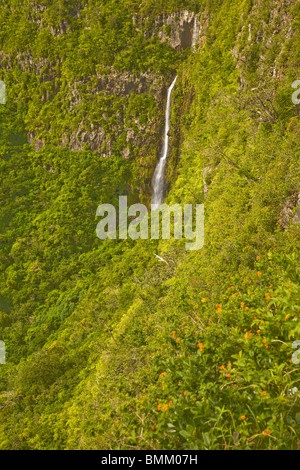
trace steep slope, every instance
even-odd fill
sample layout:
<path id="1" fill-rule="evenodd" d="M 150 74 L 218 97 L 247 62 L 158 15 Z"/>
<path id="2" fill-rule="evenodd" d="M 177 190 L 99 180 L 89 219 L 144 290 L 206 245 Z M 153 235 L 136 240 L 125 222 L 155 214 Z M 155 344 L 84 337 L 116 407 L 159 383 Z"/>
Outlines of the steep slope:
<path id="1" fill-rule="evenodd" d="M 1 31 L 2 71 L 8 90 L 7 104 L 1 107 L 1 256 L 0 337 L 7 346 L 7 364 L 0 366 L 0 449 L 296 449 L 299 445 L 299 366 L 294 355 L 293 342 L 300 339 L 299 316 L 299 166 L 300 106 L 292 102 L 292 83 L 299 78 L 299 1 L 258 0 L 170 2 L 149 0 L 141 6 L 132 1 L 117 2 L 82 2 L 43 1 L 29 14 L 29 2 L 8 2 L 0 11 L 7 27 Z M 118 195 L 127 194 L 131 202 L 150 202 L 150 182 L 160 149 L 166 88 L 176 71 L 178 75 L 173 98 L 167 178 L 167 203 L 205 204 L 205 246 L 201 251 L 187 252 L 183 241 L 127 240 L 97 240 L 95 207 L 102 202 L 118 203 Z M 194 52 L 177 44 L 186 11 L 199 18 L 199 37 Z M 131 137 L 130 157 L 125 150 Z"/>

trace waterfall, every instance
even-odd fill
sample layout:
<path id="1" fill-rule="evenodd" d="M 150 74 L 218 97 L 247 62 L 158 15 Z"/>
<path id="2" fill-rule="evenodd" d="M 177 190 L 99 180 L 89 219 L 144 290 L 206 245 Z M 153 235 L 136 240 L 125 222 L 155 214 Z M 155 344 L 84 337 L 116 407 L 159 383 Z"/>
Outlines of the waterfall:
<path id="1" fill-rule="evenodd" d="M 151 205 L 153 211 L 162 204 L 164 198 L 165 182 L 164 177 L 165 173 L 165 169 L 168 152 L 169 136 L 170 125 L 171 107 L 171 101 L 172 91 L 177 79 L 177 75 L 168 90 L 167 98 L 167 102 L 165 116 L 165 127 L 164 134 L 163 147 L 161 157 L 156 167 L 152 180 L 152 198 Z"/>
<path id="2" fill-rule="evenodd" d="M 165 125 L 163 145 L 162 153 L 159 161 L 156 167 L 152 180 L 152 195 L 151 206 L 152 210 L 157 209 L 162 203 L 164 198 L 165 186 L 165 170 L 167 157 L 168 153 L 169 135 L 170 125 L 171 105 L 171 101 L 172 91 L 177 79 L 177 75 L 174 80 L 168 89 L 166 111 L 165 116 Z M 196 15 L 195 15 L 192 36 L 192 48 L 195 49 L 200 30 Z"/>
<path id="3" fill-rule="evenodd" d="M 199 36 L 199 27 L 197 19 L 197 18 L 195 15 L 194 22 L 192 37 L 192 48 L 195 48 L 197 41 L 197 40 Z"/>

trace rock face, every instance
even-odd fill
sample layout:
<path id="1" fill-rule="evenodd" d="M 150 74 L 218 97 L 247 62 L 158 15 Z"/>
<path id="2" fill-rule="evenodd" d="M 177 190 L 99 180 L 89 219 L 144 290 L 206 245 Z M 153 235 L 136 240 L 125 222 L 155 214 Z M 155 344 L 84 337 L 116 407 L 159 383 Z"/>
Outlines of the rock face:
<path id="1" fill-rule="evenodd" d="M 162 91 L 164 84 L 162 79 L 159 75 L 155 75 L 151 72 L 147 72 L 136 74 L 127 71 L 123 72 L 111 68 L 109 73 L 103 74 L 97 73 L 97 84 L 92 91 L 92 93 L 98 93 L 103 92 L 103 94 L 110 96 L 115 95 L 125 97 L 129 97 L 132 93 L 137 94 L 150 93 L 150 87 L 156 101 L 160 101 L 162 98 Z M 80 85 L 85 85 L 85 82 L 81 81 L 76 81 L 70 89 L 71 107 L 73 107 L 78 101 L 80 93 L 79 92 Z"/>
<path id="2" fill-rule="evenodd" d="M 285 70 L 280 70 L 280 56 L 285 53 L 285 42 L 281 43 L 281 47 L 277 55 L 277 59 L 269 70 L 266 59 L 266 55 L 276 41 L 276 37 L 278 33 L 283 33 L 286 40 L 290 39 L 293 35 L 293 19 L 288 7 L 291 3 L 290 0 L 274 2 L 269 14 L 268 21 L 261 20 L 257 21 L 261 7 L 261 1 L 255 2 L 248 18 L 245 13 L 243 19 L 244 24 L 237 36 L 236 46 L 232 50 L 233 57 L 237 60 L 237 68 L 239 68 L 241 63 L 245 63 L 253 48 L 265 43 L 266 47 L 260 51 L 256 66 L 263 74 L 268 68 L 268 75 L 271 73 L 274 78 L 281 79 Z M 241 78 L 241 87 L 244 84 L 243 75 Z M 237 45 L 242 43 L 242 47 Z M 272 29 L 272 34 L 269 33 Z"/>
<path id="3" fill-rule="evenodd" d="M 289 229 L 288 228 L 291 222 L 297 224 L 295 223 L 300 223 L 300 193 L 295 193 L 293 196 L 286 200 L 284 204 L 283 208 L 280 213 L 280 217 L 279 222 L 281 226 L 285 229 Z"/>
<path id="4" fill-rule="evenodd" d="M 93 151 L 98 151 L 104 157 L 111 157 L 113 153 L 114 139 L 126 132 L 126 142 L 121 154 L 125 159 L 130 157 L 130 147 L 141 147 L 155 141 L 161 130 L 161 120 L 154 120 L 143 125 L 136 120 L 134 128 L 127 128 L 120 115 L 118 121 L 108 133 L 102 125 L 95 123 L 87 127 L 85 122 L 80 122 L 76 131 L 73 131 L 71 135 L 62 134 L 60 145 L 65 146 L 74 151 L 78 151 L 87 148 Z M 103 73 L 97 73 L 97 83 L 93 89 L 88 92 L 92 95 L 100 94 L 111 98 L 115 97 L 129 98 L 131 94 L 138 95 L 146 94 L 153 96 L 160 110 L 163 109 L 167 87 L 165 78 L 149 72 L 145 72 L 137 74 L 127 71 L 119 71 L 112 68 Z M 150 23 L 148 18 L 133 16 L 133 22 L 137 29 L 143 26 L 145 38 L 149 38 L 155 35 L 175 49 L 181 51 L 193 45 L 193 35 L 195 23 L 195 13 L 185 10 L 180 12 L 168 15 L 164 14 L 154 18 Z M 70 112 L 75 109 L 83 101 L 82 90 L 87 89 L 88 83 L 79 81 L 72 83 L 69 87 L 68 99 Z M 29 137 L 29 142 L 33 144 L 37 152 L 45 143 L 39 138 L 35 138 L 33 132 Z M 26 58 L 24 68 L 33 71 L 34 65 L 31 58 Z M 38 68 L 45 67 L 45 64 L 39 64 Z"/>
<path id="5" fill-rule="evenodd" d="M 157 140 L 161 133 L 162 119 L 158 116 L 145 122 L 141 122 L 137 119 L 127 128 L 124 119 L 124 111 L 116 112 L 115 119 L 108 119 L 99 107 L 100 116 L 93 122 L 89 123 L 83 118 L 78 119 L 74 118 L 87 96 L 91 100 L 98 95 L 104 96 L 111 100 L 122 98 L 129 99 L 132 94 L 137 95 L 145 94 L 153 97 L 156 102 L 159 115 L 163 110 L 167 88 L 169 84 L 165 77 L 160 76 L 148 71 L 136 74 L 128 71 L 120 71 L 107 67 L 104 72 L 97 72 L 95 76 L 89 77 L 84 81 L 76 81 L 69 84 L 66 98 L 72 131 L 69 132 L 62 128 L 55 131 L 55 144 L 67 147 L 71 150 L 76 151 L 87 149 L 98 152 L 102 157 L 111 157 L 114 151 L 114 141 L 125 134 L 124 147 L 121 151 L 121 155 L 125 158 L 129 158 L 130 149 L 151 145 Z M 149 38 L 156 35 L 162 41 L 180 52 L 187 48 L 192 46 L 195 41 L 195 13 L 184 10 L 173 14 L 163 14 L 150 20 L 149 18 L 134 16 L 133 23 L 137 30 L 143 29 L 145 38 Z M 41 76 L 43 81 L 52 82 L 53 86 L 51 101 L 59 92 L 59 84 L 57 87 L 55 72 L 56 63 L 50 63 L 48 59 L 33 57 L 30 52 L 23 52 L 14 57 L 13 61 L 17 62 L 21 71 Z M 43 147 L 48 140 L 43 129 L 31 128 L 28 132 L 28 141 L 37 151 Z M 40 29 L 43 24 L 43 14 L 46 8 L 33 8 L 29 21 L 34 21 Z M 3 68 L 11 71 L 12 59 L 9 55 L 0 52 L 0 62 Z M 54 36 L 67 34 L 67 25 L 62 24 L 58 30 L 49 30 Z M 47 131 L 51 142 L 54 139 L 51 124 Z M 46 93 L 41 99 L 42 103 L 47 102 L 50 94 Z M 198 24 L 199 41 L 201 29 L 201 20 Z M 74 16 L 79 16 L 79 11 L 74 11 Z M 72 119 L 75 125 L 76 130 L 74 130 Z"/>
<path id="6" fill-rule="evenodd" d="M 146 39 L 156 34 L 162 42 L 165 42 L 175 49 L 181 51 L 188 47 L 192 47 L 193 29 L 194 25 L 195 13 L 185 10 L 171 14 L 163 14 L 152 20 L 150 28 L 147 28 L 144 34 Z M 133 21 L 137 28 L 137 29 L 145 24 L 150 19 L 134 16 Z"/>
<path id="7" fill-rule="evenodd" d="M 210 166 L 208 166 L 203 169 L 203 184 L 204 198 L 206 198 L 208 194 L 209 191 L 207 179 L 208 177 L 208 175 L 210 175 L 212 171 L 212 167 Z"/>
<path id="8" fill-rule="evenodd" d="M 102 157 L 111 157 L 113 150 L 113 139 L 126 132 L 126 145 L 121 152 L 123 158 L 129 158 L 130 152 L 129 147 L 142 146 L 147 139 L 159 132 L 160 122 L 151 121 L 141 125 L 138 119 L 135 119 L 135 130 L 130 127 L 126 127 L 123 117 L 119 115 L 115 123 L 108 134 L 101 125 L 91 124 L 89 129 L 87 130 L 84 122 L 81 122 L 77 130 L 68 137 L 63 134 L 61 145 L 66 146 L 71 150 L 77 151 L 84 149 L 87 144 L 90 151 L 100 151 Z M 122 72 L 112 69 L 105 75 L 97 74 L 98 81 L 94 89 L 90 91 L 91 96 L 99 93 L 104 96 L 114 99 L 113 97 L 129 98 L 131 94 L 138 95 L 146 94 L 152 95 L 159 106 L 162 106 L 164 95 L 165 85 L 161 77 L 152 73 L 148 72 L 137 74 L 129 72 Z M 80 104 L 82 100 L 81 90 L 87 88 L 83 82 L 75 82 L 70 88 L 69 95 L 70 111 Z M 104 113 L 103 118 L 108 119 Z"/>
<path id="9" fill-rule="evenodd" d="M 44 147 L 45 143 L 40 139 L 35 137 L 33 133 L 28 133 L 28 142 L 29 144 L 33 144 L 33 147 L 36 152 L 42 148 Z"/>

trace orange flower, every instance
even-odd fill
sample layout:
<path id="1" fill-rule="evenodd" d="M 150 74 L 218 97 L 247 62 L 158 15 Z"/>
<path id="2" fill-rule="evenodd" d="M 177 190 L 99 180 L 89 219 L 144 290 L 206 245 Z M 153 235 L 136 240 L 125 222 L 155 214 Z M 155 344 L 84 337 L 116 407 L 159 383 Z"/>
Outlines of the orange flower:
<path id="1" fill-rule="evenodd" d="M 219 367 L 219 369 L 224 370 L 226 369 L 225 366 L 226 365 L 223 365 Z"/>
<path id="2" fill-rule="evenodd" d="M 258 335 L 261 331 L 262 330 L 257 330 Z"/>
<path id="3" fill-rule="evenodd" d="M 158 411 L 161 409 L 162 405 L 163 404 L 159 404 L 158 407 Z"/>
<path id="4" fill-rule="evenodd" d="M 247 418 L 244 416 L 245 415 L 241 416 L 241 420 L 245 420 Z"/>
<path id="5" fill-rule="evenodd" d="M 265 339 L 264 337 L 263 342 L 266 343 L 267 341 L 266 337 Z"/>
<path id="6" fill-rule="evenodd" d="M 227 378 L 230 378 L 232 376 L 229 374 L 228 373 Z"/>
<path id="7" fill-rule="evenodd" d="M 218 313 L 222 313 L 222 308 L 218 308 L 217 311 Z"/>
<path id="8" fill-rule="evenodd" d="M 169 405 L 165 405 L 163 408 L 164 412 L 165 411 L 168 409 Z"/>
<path id="9" fill-rule="evenodd" d="M 245 303 L 243 302 L 241 302 L 241 307 L 242 309 L 245 305 Z"/>
<path id="10" fill-rule="evenodd" d="M 249 307 L 245 307 L 245 310 L 248 311 L 249 309 Z"/>
<path id="11" fill-rule="evenodd" d="M 250 338 L 252 335 L 252 333 L 249 333 L 246 337 L 246 338 Z"/>
<path id="12" fill-rule="evenodd" d="M 266 299 L 269 303 L 270 300 L 270 296 L 267 296 Z"/>
<path id="13" fill-rule="evenodd" d="M 257 272 L 257 275 L 260 276 L 261 276 L 261 272 Z"/>
<path id="14" fill-rule="evenodd" d="M 187 392 L 184 392 L 184 396 L 188 395 L 187 394 Z"/>
<path id="15" fill-rule="evenodd" d="M 158 376 L 162 377 L 166 375 L 166 372 L 163 372 Z"/>
<path id="16" fill-rule="evenodd" d="M 260 259 L 260 256 L 258 256 L 257 255 L 256 260 Z"/>
<path id="17" fill-rule="evenodd" d="M 266 395 L 267 393 L 267 391 L 263 391 L 261 394 L 262 397 Z"/>
<path id="18" fill-rule="evenodd" d="M 155 426 L 152 426 L 152 431 L 156 430 L 155 429 Z"/>
<path id="19" fill-rule="evenodd" d="M 203 343 L 199 343 L 198 346 L 200 350 L 201 353 L 203 350 L 203 345 L 204 347 Z"/>
<path id="20" fill-rule="evenodd" d="M 176 331 L 173 331 L 172 338 L 175 339 Z"/>
<path id="21" fill-rule="evenodd" d="M 263 431 L 263 434 L 266 435 L 270 435 L 271 433 L 271 431 L 267 429 Z"/>
<path id="22" fill-rule="evenodd" d="M 180 339 L 181 338 L 177 338 L 176 341 L 176 343 L 179 343 Z"/>

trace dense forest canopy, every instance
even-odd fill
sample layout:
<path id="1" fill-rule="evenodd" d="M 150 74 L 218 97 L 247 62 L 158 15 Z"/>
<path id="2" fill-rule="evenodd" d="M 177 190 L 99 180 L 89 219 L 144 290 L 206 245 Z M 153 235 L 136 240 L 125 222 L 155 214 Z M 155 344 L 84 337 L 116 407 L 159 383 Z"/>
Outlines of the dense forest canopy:
<path id="1" fill-rule="evenodd" d="M 300 78 L 300 3 L 295 0 L 138 0 L 9 0 L 0 2 L 0 78 L 6 85 L 6 104 L 0 104 L 0 340 L 6 344 L 6 364 L 0 364 L 0 449 L 297 449 L 300 437 L 299 366 L 293 345 L 300 339 L 299 309 L 300 159 L 300 105 L 292 101 L 293 83 Z M 167 176 L 167 204 L 205 204 L 205 243 L 202 250 L 186 252 L 184 240 L 98 240 L 96 209 L 101 202 L 118 206 L 119 196 L 126 195 L 129 203 L 151 204 L 151 180 L 161 149 L 167 88 L 178 74 L 173 93 Z M 190 37 L 195 17 L 200 25 L 196 47 L 181 45 L 182 37 Z"/>

